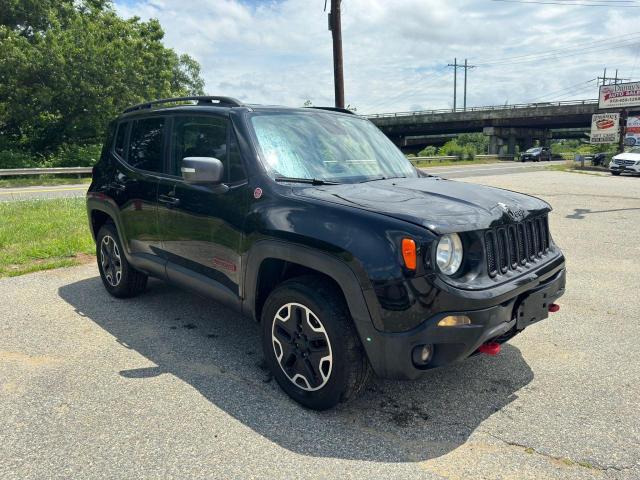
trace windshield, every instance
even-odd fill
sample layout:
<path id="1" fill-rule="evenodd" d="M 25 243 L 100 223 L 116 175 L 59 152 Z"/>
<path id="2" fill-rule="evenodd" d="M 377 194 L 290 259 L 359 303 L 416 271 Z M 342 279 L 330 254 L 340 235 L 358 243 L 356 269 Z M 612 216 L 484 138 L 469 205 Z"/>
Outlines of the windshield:
<path id="1" fill-rule="evenodd" d="M 392 142 L 369 121 L 356 117 L 314 111 L 310 112 L 263 113 L 259 111 L 251 116 L 251 123 L 262 152 L 262 157 L 269 172 L 276 176 L 299 178 L 345 183 L 397 177 L 418 177 L 417 172 L 408 160 Z"/>
<path id="2" fill-rule="evenodd" d="M 640 147 L 634 147 L 629 150 L 630 153 L 639 154 L 640 154 Z"/>
<path id="3" fill-rule="evenodd" d="M 527 149 L 525 153 L 536 153 L 542 150 L 541 149 L 540 147 L 534 147 L 534 148 Z"/>

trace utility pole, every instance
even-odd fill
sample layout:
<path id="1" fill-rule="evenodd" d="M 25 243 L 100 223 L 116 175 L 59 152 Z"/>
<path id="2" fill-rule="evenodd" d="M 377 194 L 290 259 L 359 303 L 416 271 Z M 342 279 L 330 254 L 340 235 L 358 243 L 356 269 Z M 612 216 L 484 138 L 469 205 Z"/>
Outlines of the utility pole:
<path id="1" fill-rule="evenodd" d="M 454 69 L 454 86 L 453 107 L 453 112 L 457 111 L 456 110 L 457 92 L 457 68 L 458 70 L 459 66 L 457 63 L 457 58 L 454 58 L 454 64 L 448 64 L 448 67 L 453 67 Z"/>
<path id="2" fill-rule="evenodd" d="M 467 69 L 477 68 L 475 66 L 469 65 L 467 59 L 464 60 L 464 65 L 457 63 L 457 58 L 454 58 L 454 64 L 448 64 L 448 67 L 453 67 L 454 71 L 454 92 L 453 111 L 455 112 L 457 109 L 457 68 L 464 69 L 464 84 L 463 107 L 463 111 L 466 111 L 467 87 Z"/>
<path id="3" fill-rule="evenodd" d="M 464 92 L 463 111 L 467 112 L 466 111 L 467 101 L 467 71 L 468 69 L 477 68 L 474 66 L 468 65 L 467 59 L 465 59 L 464 65 L 465 66 L 460 68 L 464 68 Z"/>
<path id="4" fill-rule="evenodd" d="M 620 83 L 622 83 L 626 81 L 631 81 L 631 79 L 629 78 L 619 78 L 618 75 L 618 69 L 616 69 L 615 77 L 607 77 L 607 70 L 608 69 L 604 68 L 603 76 L 601 77 L 597 77 L 597 81 L 598 85 L 607 85 L 607 81 L 609 81 L 608 85 L 612 84 L 612 80 L 614 85 Z M 602 83 L 599 82 L 602 81 Z"/>
<path id="5" fill-rule="evenodd" d="M 332 32 L 333 44 L 334 78 L 335 96 L 335 106 L 338 108 L 345 108 L 344 93 L 343 62 L 341 23 L 341 12 L 340 8 L 341 0 L 331 0 L 331 9 L 328 15 L 328 20 L 329 30 Z M 326 0 L 325 7 L 326 9 Z"/>
<path id="6" fill-rule="evenodd" d="M 620 153 L 624 152 L 624 140 L 626 132 L 626 128 L 628 116 L 628 112 L 625 107 L 620 114 L 619 133 L 618 148 L 618 152 Z"/>

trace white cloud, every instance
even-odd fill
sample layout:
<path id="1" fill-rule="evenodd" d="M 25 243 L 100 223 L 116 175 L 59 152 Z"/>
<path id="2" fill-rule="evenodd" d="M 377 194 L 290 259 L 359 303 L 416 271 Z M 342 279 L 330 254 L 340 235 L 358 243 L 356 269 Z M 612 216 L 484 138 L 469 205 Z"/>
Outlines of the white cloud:
<path id="1" fill-rule="evenodd" d="M 623 78 L 640 72 L 638 61 L 640 34 L 635 44 L 617 50 L 572 52 L 583 45 L 594 49 L 603 42 L 640 30 L 629 9 L 618 9 L 503 3 L 475 0 L 343 0 L 343 13 L 346 101 L 364 113 L 407 110 L 415 108 L 448 108 L 452 106 L 453 71 L 445 66 L 456 57 L 480 64 L 502 58 L 561 50 L 551 59 L 538 62 L 525 62 L 514 58 L 514 64 L 484 65 L 468 72 L 468 105 L 479 105 L 526 102 L 540 98 L 546 101 L 574 98 L 594 98 L 597 93 L 595 83 L 578 85 L 601 74 L 605 65 L 611 72 L 618 67 Z M 298 106 L 308 99 L 317 105 L 330 105 L 333 101 L 333 88 L 331 39 L 322 0 L 243 0 L 128 0 L 115 6 L 122 15 L 159 19 L 166 33 L 166 44 L 180 52 L 189 53 L 201 63 L 208 93 L 235 96 L 252 103 L 272 103 Z M 458 79 L 460 106 L 463 80 L 461 71 Z M 575 84 L 575 89 L 560 90 Z"/>

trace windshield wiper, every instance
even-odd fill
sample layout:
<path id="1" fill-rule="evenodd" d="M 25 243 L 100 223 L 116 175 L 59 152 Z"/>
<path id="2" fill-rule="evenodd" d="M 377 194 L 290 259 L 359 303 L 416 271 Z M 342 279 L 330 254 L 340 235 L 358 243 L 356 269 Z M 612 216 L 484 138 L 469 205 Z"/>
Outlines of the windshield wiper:
<path id="1" fill-rule="evenodd" d="M 300 183 L 304 183 L 314 185 L 338 185 L 338 182 L 327 181 L 319 179 L 313 178 L 300 178 L 292 177 L 278 176 L 273 179 L 278 182 Z"/>
<path id="2" fill-rule="evenodd" d="M 402 176 L 390 177 L 381 176 L 375 178 L 364 180 L 358 183 L 364 183 L 376 181 L 394 179 L 403 178 L 407 178 L 406 176 Z"/>

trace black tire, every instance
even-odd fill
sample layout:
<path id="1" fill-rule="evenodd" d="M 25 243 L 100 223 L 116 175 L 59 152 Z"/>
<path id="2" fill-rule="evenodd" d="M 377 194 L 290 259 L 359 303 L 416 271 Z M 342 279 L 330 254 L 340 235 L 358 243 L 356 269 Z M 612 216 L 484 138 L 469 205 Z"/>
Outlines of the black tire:
<path id="1" fill-rule="evenodd" d="M 619 176 L 621 172 L 615 171 L 611 171 L 611 174 L 614 176 Z"/>
<path id="2" fill-rule="evenodd" d="M 127 261 L 117 230 L 114 224 L 108 223 L 101 227 L 96 238 L 96 249 L 97 263 L 102 281 L 107 291 L 113 296 L 119 298 L 124 298 L 136 296 L 145 290 L 148 278 L 147 275 L 134 269 Z M 110 246 L 114 249 L 109 253 Z"/>
<path id="3" fill-rule="evenodd" d="M 363 390 L 371 375 L 371 369 L 342 295 L 333 284 L 319 277 L 311 276 L 301 276 L 283 283 L 270 294 L 265 304 L 261 314 L 263 348 L 265 359 L 278 384 L 293 399 L 305 407 L 317 410 L 325 410 L 356 396 Z M 324 332 L 304 332 L 313 326 L 311 322 L 317 327 L 322 328 Z M 302 314 L 312 319 L 302 324 Z M 300 371 L 305 378 L 294 381 Z M 279 314 L 282 319 L 286 313 L 286 318 L 283 322 L 275 317 Z M 291 319 L 296 319 L 295 323 L 287 324 Z"/>

